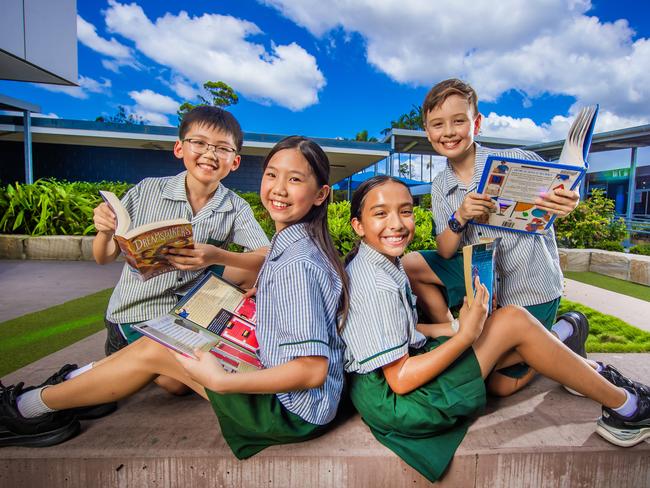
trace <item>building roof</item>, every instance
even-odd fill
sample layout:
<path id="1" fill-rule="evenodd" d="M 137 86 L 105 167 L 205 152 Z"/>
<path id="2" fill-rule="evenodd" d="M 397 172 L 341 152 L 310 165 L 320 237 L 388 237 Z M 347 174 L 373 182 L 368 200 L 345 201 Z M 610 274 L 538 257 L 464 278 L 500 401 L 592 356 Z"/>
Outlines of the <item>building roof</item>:
<path id="1" fill-rule="evenodd" d="M 139 149 L 162 150 L 171 151 L 177 138 L 178 129 L 173 127 L 127 124 L 33 117 L 32 122 L 32 139 L 34 143 L 46 143 Z M 313 138 L 324 150 L 330 159 L 331 169 L 331 183 L 335 183 L 388 156 L 390 151 L 390 144 L 319 138 Z M 266 156 L 270 150 L 285 135 L 251 133 L 245 133 L 241 155 Z M 23 122 L 22 117 L 7 115 L 0 115 L 0 141 L 23 141 Z"/>

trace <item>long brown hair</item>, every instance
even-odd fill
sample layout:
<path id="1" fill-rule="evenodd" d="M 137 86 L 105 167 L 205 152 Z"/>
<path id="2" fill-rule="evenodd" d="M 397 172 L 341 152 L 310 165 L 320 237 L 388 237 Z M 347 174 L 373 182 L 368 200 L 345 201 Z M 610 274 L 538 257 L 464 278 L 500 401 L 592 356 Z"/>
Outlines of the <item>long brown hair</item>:
<path id="1" fill-rule="evenodd" d="M 349 306 L 349 280 L 339 254 L 334 245 L 329 232 L 328 223 L 328 213 L 329 197 L 319 206 L 314 205 L 306 215 L 299 221 L 306 224 L 308 232 L 312 240 L 319 246 L 333 266 L 342 281 L 342 291 L 337 314 L 340 318 L 337 328 L 340 330 L 347 318 Z M 281 150 L 290 149 L 298 149 L 310 166 L 319 187 L 329 184 L 330 163 L 327 155 L 319 145 L 310 139 L 300 136 L 289 136 L 278 142 L 267 156 L 263 164 L 264 171 L 272 157 Z"/>

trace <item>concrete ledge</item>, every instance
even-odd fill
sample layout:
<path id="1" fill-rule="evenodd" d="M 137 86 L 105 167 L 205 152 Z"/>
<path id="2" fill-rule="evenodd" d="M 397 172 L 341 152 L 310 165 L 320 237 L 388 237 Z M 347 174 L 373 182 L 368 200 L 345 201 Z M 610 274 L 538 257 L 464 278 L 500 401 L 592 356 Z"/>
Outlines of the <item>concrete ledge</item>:
<path id="1" fill-rule="evenodd" d="M 172 397 L 155 387 L 150 387 L 121 403 L 119 410 L 112 416 L 82 425 L 83 434 L 64 444 L 46 449 L 4 448 L 0 451 L 0 486 L 44 486 L 59 487 L 119 486 L 202 487 L 225 486 L 250 487 L 270 486 L 285 487 L 397 487 L 430 486 L 429 482 L 375 440 L 358 416 L 347 419 L 323 437 L 305 443 L 270 448 L 246 461 L 236 461 L 220 435 L 217 421 L 208 403 L 196 397 Z M 650 486 L 650 444 L 646 442 L 630 449 L 616 448 L 595 434 L 595 420 L 600 414 L 599 407 L 589 400 L 572 396 L 551 380 L 540 378 L 512 398 L 491 400 L 486 413 L 472 425 L 439 487 L 541 487 L 614 486 L 618 488 Z M 22 379 L 32 384 L 40 381 L 66 362 L 85 363 L 102 355 L 103 333 L 99 333 L 31 365 L 3 379 L 5 385 Z M 623 371 L 638 378 L 650 378 L 650 354 L 593 355 L 614 364 Z"/>
<path id="2" fill-rule="evenodd" d="M 95 236 L 47 236 L 33 237 L 26 235 L 0 235 L 0 259 L 21 259 L 44 260 L 75 261 L 79 260 L 94 261 L 92 253 L 92 242 Z M 124 258 L 120 255 L 117 260 L 123 262 Z"/>
<path id="3" fill-rule="evenodd" d="M 594 249 L 559 249 L 560 263 L 562 270 L 580 272 L 591 271 L 612 277 L 650 286 L 650 256 L 639 255 Z"/>
<path id="4" fill-rule="evenodd" d="M 26 258 L 24 250 L 24 241 L 30 237 L 27 235 L 0 235 L 0 258 L 7 259 L 24 259 Z"/>

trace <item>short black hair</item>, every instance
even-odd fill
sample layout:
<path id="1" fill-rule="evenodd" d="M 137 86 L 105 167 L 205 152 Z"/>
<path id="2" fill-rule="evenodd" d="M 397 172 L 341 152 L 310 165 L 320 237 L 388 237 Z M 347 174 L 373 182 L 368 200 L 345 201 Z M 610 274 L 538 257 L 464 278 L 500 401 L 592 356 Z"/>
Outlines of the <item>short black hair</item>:
<path id="1" fill-rule="evenodd" d="M 205 126 L 212 129 L 220 130 L 232 136 L 234 140 L 237 152 L 241 152 L 243 141 L 243 133 L 240 125 L 236 118 L 229 112 L 218 107 L 210 106 L 197 106 L 183 116 L 179 129 L 179 140 L 184 139 L 191 126 L 195 125 L 200 126 Z"/>

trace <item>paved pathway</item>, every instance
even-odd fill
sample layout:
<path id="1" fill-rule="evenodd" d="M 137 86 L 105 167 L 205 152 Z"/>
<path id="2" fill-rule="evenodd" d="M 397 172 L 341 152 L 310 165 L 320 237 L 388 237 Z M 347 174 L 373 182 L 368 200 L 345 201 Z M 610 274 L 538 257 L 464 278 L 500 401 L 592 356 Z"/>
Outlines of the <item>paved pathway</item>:
<path id="1" fill-rule="evenodd" d="M 607 290 L 572 280 L 566 279 L 566 283 L 564 295 L 568 300 L 577 302 L 606 314 L 612 315 L 621 319 L 628 323 L 644 330 L 650 331 L 650 302 L 631 297 Z"/>
<path id="2" fill-rule="evenodd" d="M 28 313 L 40 310 L 114 286 L 119 278 L 123 263 L 117 262 L 102 266 L 90 261 L 51 261 L 29 260 L 0 260 L 0 322 L 8 320 Z"/>

